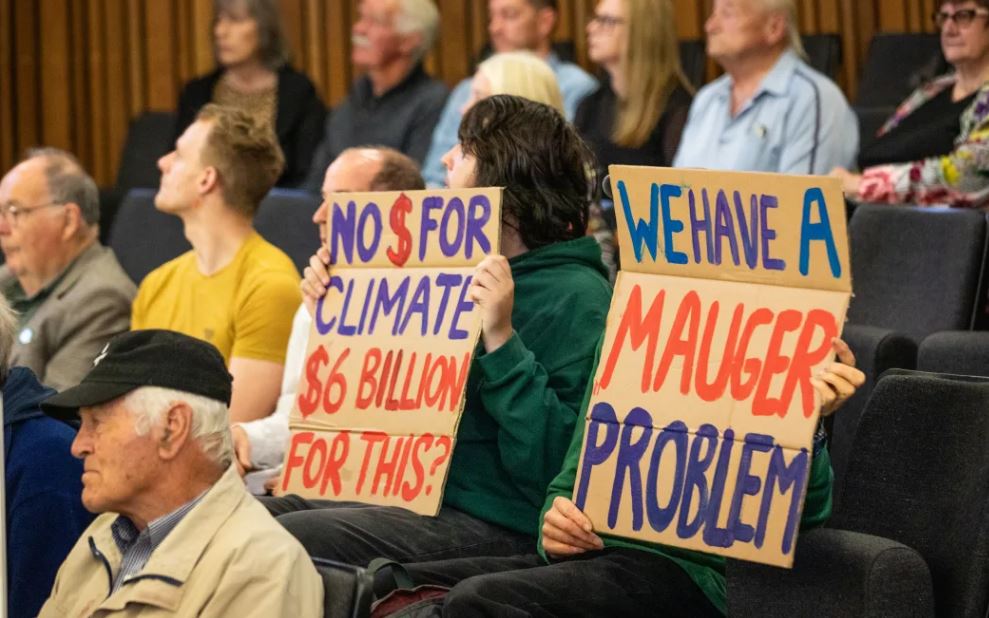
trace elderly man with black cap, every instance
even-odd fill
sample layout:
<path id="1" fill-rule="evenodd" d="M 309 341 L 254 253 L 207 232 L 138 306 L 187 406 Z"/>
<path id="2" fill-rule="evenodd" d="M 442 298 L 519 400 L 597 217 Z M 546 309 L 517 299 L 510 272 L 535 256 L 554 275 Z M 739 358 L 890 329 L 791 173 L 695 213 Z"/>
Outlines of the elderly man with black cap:
<path id="1" fill-rule="evenodd" d="M 301 546 L 247 493 L 234 466 L 228 423 L 231 379 L 221 354 L 208 343 L 171 331 L 147 330 L 127 333 L 114 338 L 94 360 L 94 366 L 80 384 L 48 399 L 41 405 L 49 415 L 62 419 L 79 418 L 82 426 L 72 445 L 72 453 L 84 461 L 82 502 L 89 511 L 102 513 L 84 533 L 62 565 L 41 616 L 322 616 L 323 589 L 320 577 Z"/>

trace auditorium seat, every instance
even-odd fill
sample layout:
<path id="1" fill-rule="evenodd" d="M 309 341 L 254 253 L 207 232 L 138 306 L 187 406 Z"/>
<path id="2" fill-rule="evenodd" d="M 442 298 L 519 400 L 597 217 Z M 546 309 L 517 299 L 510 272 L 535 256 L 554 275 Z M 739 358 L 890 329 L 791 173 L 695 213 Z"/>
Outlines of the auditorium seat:
<path id="1" fill-rule="evenodd" d="M 109 242 L 123 268 L 135 283 L 139 284 L 147 274 L 157 267 L 191 248 L 184 235 L 181 221 L 178 217 L 158 211 L 154 206 L 155 189 L 131 189 L 123 200 L 109 235 Z"/>
<path id="2" fill-rule="evenodd" d="M 863 325 L 847 324 L 843 330 L 842 337 L 855 355 L 856 366 L 866 374 L 866 381 L 843 406 L 825 421 L 830 438 L 829 445 L 835 479 L 835 501 L 839 498 L 841 486 L 844 480 L 847 464 L 851 457 L 851 450 L 862 413 L 879 378 L 886 371 L 894 368 L 913 369 L 916 363 L 917 345 L 912 339 L 900 333 L 886 329 Z"/>
<path id="3" fill-rule="evenodd" d="M 692 39 L 679 41 L 679 49 L 681 65 L 688 80 L 694 87 L 699 89 L 705 82 L 707 63 L 705 48 L 705 42 L 700 39 Z"/>
<path id="4" fill-rule="evenodd" d="M 981 307 L 984 265 L 987 251 L 987 233 L 986 214 L 978 210 L 939 208 L 923 208 L 883 205 L 859 205 L 849 223 L 851 266 L 854 293 L 848 313 L 848 323 L 873 326 L 903 333 L 918 342 L 931 333 L 947 330 L 971 330 Z"/>
<path id="5" fill-rule="evenodd" d="M 827 528 L 801 534 L 797 542 L 795 563 L 792 571 L 730 560 L 727 568 L 729 616 L 904 616 L 985 617 L 989 608 L 989 447 L 989 379 L 893 370 L 880 379 L 861 419 L 839 504 Z"/>
<path id="6" fill-rule="evenodd" d="M 837 78 L 842 62 L 842 44 L 840 34 L 832 33 L 828 34 L 821 34 L 805 35 L 801 37 L 810 65 L 833 80 Z"/>
<path id="7" fill-rule="evenodd" d="M 317 195 L 302 190 L 274 189 L 263 200 L 255 217 L 254 224 L 259 233 L 267 240 L 289 255 L 301 275 L 310 258 L 319 247 L 319 235 L 316 226 L 311 220 L 322 199 Z"/>
<path id="8" fill-rule="evenodd" d="M 933 334 L 925 338 L 921 343 L 918 350 L 917 366 L 918 370 L 964 375 L 989 377 L 989 332 L 946 331 Z"/>
<path id="9" fill-rule="evenodd" d="M 871 40 L 860 78 L 855 105 L 863 108 L 896 107 L 921 83 L 947 70 L 941 51 L 939 35 L 930 33 L 876 33 Z"/>

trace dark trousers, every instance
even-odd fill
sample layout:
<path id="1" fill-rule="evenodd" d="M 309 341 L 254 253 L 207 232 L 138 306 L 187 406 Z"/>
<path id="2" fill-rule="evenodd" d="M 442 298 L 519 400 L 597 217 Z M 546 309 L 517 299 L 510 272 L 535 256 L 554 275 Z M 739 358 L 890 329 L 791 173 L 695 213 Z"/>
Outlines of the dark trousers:
<path id="1" fill-rule="evenodd" d="M 321 500 L 308 500 L 293 495 L 282 497 L 261 497 L 261 502 L 284 527 L 299 540 L 311 556 L 362 566 L 379 556 L 406 563 L 470 557 L 515 555 L 535 551 L 535 538 L 481 520 L 455 509 L 444 506 L 436 517 L 422 516 L 400 508 Z"/>
<path id="2" fill-rule="evenodd" d="M 434 584 L 452 587 L 441 608 L 436 607 L 432 615 L 510 618 L 528 616 L 540 617 L 565 616 L 721 617 L 720 613 L 681 567 L 671 560 L 649 552 L 623 548 L 609 548 L 547 565 L 538 555 L 458 559 L 405 565 L 416 584 Z M 430 615 L 428 609 L 415 615 Z"/>

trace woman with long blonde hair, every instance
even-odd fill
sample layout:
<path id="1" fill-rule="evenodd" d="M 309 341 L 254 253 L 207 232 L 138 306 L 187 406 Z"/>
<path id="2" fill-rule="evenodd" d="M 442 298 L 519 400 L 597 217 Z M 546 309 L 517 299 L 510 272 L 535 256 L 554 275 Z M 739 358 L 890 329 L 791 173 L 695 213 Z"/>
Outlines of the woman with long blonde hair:
<path id="1" fill-rule="evenodd" d="M 672 0 L 600 0 L 587 27 L 588 55 L 606 74 L 601 87 L 582 102 L 575 117 L 575 124 L 596 155 L 602 171 L 610 164 L 628 164 L 670 166 L 676 151 L 692 98 L 692 89 L 681 68 Z"/>

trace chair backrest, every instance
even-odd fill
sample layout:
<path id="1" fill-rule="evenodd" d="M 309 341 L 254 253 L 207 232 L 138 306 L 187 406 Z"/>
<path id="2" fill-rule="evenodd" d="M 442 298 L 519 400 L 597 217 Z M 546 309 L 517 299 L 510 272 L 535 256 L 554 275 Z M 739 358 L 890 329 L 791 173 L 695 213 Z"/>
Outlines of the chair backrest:
<path id="1" fill-rule="evenodd" d="M 862 413 L 879 378 L 885 371 L 894 368 L 913 369 L 916 363 L 917 345 L 912 339 L 900 333 L 875 327 L 851 324 L 846 324 L 841 335 L 854 354 L 857 367 L 865 373 L 866 381 L 844 404 L 834 415 L 828 418 L 830 438 L 829 447 L 835 479 L 835 501 L 839 500 L 847 466 L 852 454 L 852 448 Z"/>
<path id="2" fill-rule="evenodd" d="M 829 526 L 884 537 L 910 546 L 923 556 L 931 571 L 938 616 L 984 617 L 989 605 L 989 419 L 989 379 L 899 370 L 892 370 L 879 380 L 860 421 L 839 504 Z"/>
<path id="3" fill-rule="evenodd" d="M 174 113 L 164 112 L 145 112 L 131 121 L 121 156 L 115 188 L 123 193 L 132 188 L 158 187 L 160 179 L 160 172 L 157 167 L 158 159 L 172 150 L 174 143 L 176 117 Z"/>
<path id="4" fill-rule="evenodd" d="M 862 107 L 886 107 L 897 106 L 921 83 L 941 72 L 947 67 L 941 52 L 939 35 L 927 33 L 876 33 L 871 40 L 859 83 L 856 105 Z"/>
<path id="5" fill-rule="evenodd" d="M 989 377 L 989 332 L 945 331 L 930 335 L 921 342 L 918 351 L 917 370 L 965 375 Z"/>
<path id="6" fill-rule="evenodd" d="M 318 231 L 312 220 L 313 215 L 320 204 L 321 198 L 314 194 L 299 190 L 274 189 L 264 198 L 255 216 L 254 226 L 263 237 L 286 253 L 292 260 L 301 274 L 307 264 L 310 257 L 319 248 L 319 236 Z"/>
<path id="7" fill-rule="evenodd" d="M 145 276 L 157 267 L 192 248 L 184 236 L 182 223 L 178 217 L 158 211 L 154 205 L 155 189 L 133 189 L 127 193 L 120 206 L 109 234 L 109 242 L 123 268 L 138 286 Z"/>
<path id="8" fill-rule="evenodd" d="M 805 35 L 801 38 L 811 66 L 832 79 L 836 78 L 842 63 L 842 47 L 840 34 L 833 33 L 829 34 L 821 34 Z"/>
<path id="9" fill-rule="evenodd" d="M 705 46 L 704 40 L 699 39 L 679 41 L 679 49 L 681 64 L 684 72 L 690 83 L 699 88 L 704 84 L 707 65 Z"/>
<path id="10" fill-rule="evenodd" d="M 979 210 L 902 207 L 885 205 L 859 205 L 849 225 L 852 276 L 855 294 L 848 310 L 848 322 L 885 328 L 906 334 L 918 342 L 931 333 L 944 330 L 968 330 L 972 328 L 980 305 L 987 240 L 986 214 Z"/>

